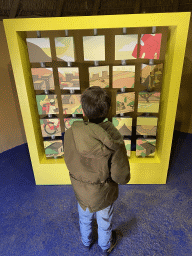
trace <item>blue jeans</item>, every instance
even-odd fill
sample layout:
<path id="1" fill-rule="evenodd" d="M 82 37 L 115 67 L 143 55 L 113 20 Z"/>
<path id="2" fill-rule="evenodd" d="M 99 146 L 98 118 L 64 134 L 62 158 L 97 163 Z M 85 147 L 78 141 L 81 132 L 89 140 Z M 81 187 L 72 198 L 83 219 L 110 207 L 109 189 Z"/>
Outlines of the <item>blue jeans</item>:
<path id="1" fill-rule="evenodd" d="M 110 248 L 112 239 L 112 220 L 114 208 L 113 204 L 102 210 L 96 212 L 96 216 L 98 227 L 98 244 L 101 248 L 102 250 L 106 250 Z M 82 241 L 85 246 L 89 246 L 91 243 L 93 239 L 92 231 L 92 227 L 94 215 L 94 213 L 90 213 L 88 207 L 87 208 L 85 212 L 78 203 L 79 219 L 79 221 L 81 236 Z"/>

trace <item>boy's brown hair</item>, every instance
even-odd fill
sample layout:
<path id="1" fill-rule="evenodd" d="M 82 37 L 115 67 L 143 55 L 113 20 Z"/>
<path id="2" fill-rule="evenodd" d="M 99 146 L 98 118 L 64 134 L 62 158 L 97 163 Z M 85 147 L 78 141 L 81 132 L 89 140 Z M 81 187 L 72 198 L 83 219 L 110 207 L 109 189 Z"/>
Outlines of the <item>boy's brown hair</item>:
<path id="1" fill-rule="evenodd" d="M 104 89 L 98 86 L 91 86 L 93 87 L 88 87 L 83 93 L 81 96 L 81 103 L 84 114 L 86 115 L 90 122 L 99 123 L 103 121 L 108 115 L 111 104 L 111 96 L 109 92 L 108 92 Z"/>

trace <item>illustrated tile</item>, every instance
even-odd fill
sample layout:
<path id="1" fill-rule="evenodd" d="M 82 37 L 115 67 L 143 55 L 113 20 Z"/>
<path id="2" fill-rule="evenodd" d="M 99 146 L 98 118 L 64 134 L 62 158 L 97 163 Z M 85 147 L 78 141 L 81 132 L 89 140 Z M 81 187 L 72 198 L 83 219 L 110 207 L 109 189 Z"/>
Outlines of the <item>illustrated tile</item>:
<path id="1" fill-rule="evenodd" d="M 38 108 L 39 115 L 50 114 L 59 114 L 59 110 L 58 106 L 57 95 L 36 95 L 37 106 Z"/>
<path id="2" fill-rule="evenodd" d="M 128 35 L 115 35 L 115 60 L 121 60 L 136 59 L 137 57 L 137 51 L 135 54 L 135 50 L 134 50 L 138 42 L 138 34 L 132 34 Z"/>
<path id="3" fill-rule="evenodd" d="M 35 91 L 36 90 L 54 90 L 55 88 L 53 74 L 53 69 L 51 68 L 31 68 L 33 83 Z"/>
<path id="4" fill-rule="evenodd" d="M 159 111 L 160 96 L 160 92 L 139 92 L 138 101 L 138 112 L 151 113 L 158 113 Z"/>
<path id="5" fill-rule="evenodd" d="M 147 135 L 156 136 L 157 130 L 157 126 L 158 118 L 156 117 L 139 117 L 137 118 L 136 135 Z"/>
<path id="6" fill-rule="evenodd" d="M 79 70 L 79 68 L 77 67 L 67 67 L 65 68 L 58 68 L 59 82 L 61 90 L 62 89 L 69 89 L 69 90 L 73 89 L 80 90 Z"/>
<path id="7" fill-rule="evenodd" d="M 129 139 L 124 139 L 125 147 L 127 151 L 127 156 L 130 157 L 131 155 L 131 140 Z"/>
<path id="8" fill-rule="evenodd" d="M 150 89 L 154 88 L 159 87 L 162 85 L 163 71 L 163 63 L 160 64 L 152 65 L 141 64 L 141 83 L 145 88 L 145 89 L 149 88 Z"/>
<path id="9" fill-rule="evenodd" d="M 74 94 L 72 95 L 61 95 L 62 100 L 63 114 L 83 114 L 81 103 L 81 94 Z"/>
<path id="10" fill-rule="evenodd" d="M 57 136 L 62 136 L 61 131 L 60 120 L 57 118 L 53 118 L 55 119 L 40 119 L 41 129 L 42 133 L 42 137 L 51 137 L 52 135 Z"/>
<path id="11" fill-rule="evenodd" d="M 73 37 L 56 37 L 55 40 L 56 53 L 57 61 L 74 62 L 75 62 L 74 53 L 74 41 Z"/>
<path id="12" fill-rule="evenodd" d="M 50 42 L 49 38 L 26 38 L 27 44 L 28 49 L 29 59 L 31 63 L 36 62 L 52 62 L 51 52 L 50 47 Z"/>
<path id="13" fill-rule="evenodd" d="M 106 88 L 109 87 L 109 66 L 99 66 L 95 67 L 89 67 L 89 86 L 98 86 L 102 88 Z"/>
<path id="14" fill-rule="evenodd" d="M 112 88 L 134 88 L 135 80 L 135 65 L 128 65 L 126 66 L 113 66 L 112 81 Z"/>
<path id="15" fill-rule="evenodd" d="M 53 140 L 51 141 L 44 141 L 44 145 L 45 153 L 47 158 L 58 157 L 62 157 L 64 155 L 63 148 L 63 144 L 62 140 Z"/>
<path id="16" fill-rule="evenodd" d="M 136 155 L 137 157 L 141 156 L 142 157 L 153 156 L 155 155 L 156 143 L 156 139 L 137 139 L 136 142 Z"/>
<path id="17" fill-rule="evenodd" d="M 83 118 L 64 118 L 64 125 L 65 131 L 69 129 L 70 127 L 71 129 L 72 124 L 76 121 L 83 121 Z"/>
<path id="18" fill-rule="evenodd" d="M 102 36 L 84 36 L 83 39 L 84 59 L 84 61 L 104 61 L 105 59 L 105 37 L 104 35 Z"/>
<path id="19" fill-rule="evenodd" d="M 116 114 L 131 112 L 135 111 L 134 110 L 135 98 L 135 92 L 130 92 L 128 93 L 120 93 L 116 95 Z"/>
<path id="20" fill-rule="evenodd" d="M 133 119 L 128 117 L 124 118 L 118 117 L 112 117 L 112 122 L 115 127 L 121 134 L 121 135 L 130 136 L 132 135 L 132 121 Z"/>
<path id="21" fill-rule="evenodd" d="M 161 42 L 162 34 L 144 34 L 141 36 L 140 45 L 140 51 L 139 58 L 144 59 L 159 59 L 160 55 Z M 136 56 L 137 54 L 137 44 L 133 52 L 133 56 Z"/>

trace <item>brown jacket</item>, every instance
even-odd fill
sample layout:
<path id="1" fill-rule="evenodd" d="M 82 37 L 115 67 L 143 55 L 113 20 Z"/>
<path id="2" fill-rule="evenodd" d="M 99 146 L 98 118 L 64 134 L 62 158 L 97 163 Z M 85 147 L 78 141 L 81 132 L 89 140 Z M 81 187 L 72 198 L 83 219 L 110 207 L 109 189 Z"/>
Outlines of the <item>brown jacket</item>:
<path id="1" fill-rule="evenodd" d="M 74 121 L 71 127 L 65 132 L 64 139 L 64 157 L 67 168 L 68 168 L 71 182 L 77 200 L 84 211 L 88 207 L 90 212 L 95 212 L 104 209 L 113 203 L 118 197 L 119 190 L 118 189 L 118 184 L 127 184 L 130 179 L 130 167 L 124 142 L 123 137 L 110 121 L 102 122 L 98 124 L 82 121 Z"/>

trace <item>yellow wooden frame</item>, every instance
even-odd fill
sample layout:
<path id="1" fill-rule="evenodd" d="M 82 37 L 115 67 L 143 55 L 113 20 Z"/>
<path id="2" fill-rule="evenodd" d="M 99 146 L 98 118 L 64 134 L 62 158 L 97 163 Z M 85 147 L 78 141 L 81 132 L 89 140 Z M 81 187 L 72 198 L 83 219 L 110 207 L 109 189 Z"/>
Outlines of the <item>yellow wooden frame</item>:
<path id="1" fill-rule="evenodd" d="M 36 18 L 16 19 L 4 19 L 3 21 L 9 50 L 22 116 L 35 179 L 37 185 L 66 185 L 71 184 L 68 171 L 64 159 L 46 159 L 40 126 L 39 117 L 36 113 L 36 102 L 35 93 L 31 84 L 31 71 L 26 42 L 25 44 L 26 31 L 64 30 L 93 29 L 112 28 L 135 27 L 168 26 L 170 30 L 170 36 L 167 45 L 167 49 L 165 57 L 163 83 L 161 93 L 161 101 L 159 113 L 158 128 L 158 135 L 156 147 L 156 153 L 154 158 L 137 158 L 135 150 L 129 159 L 131 171 L 131 179 L 129 184 L 165 184 L 167 177 L 176 113 L 183 65 L 191 12 L 183 12 L 181 13 L 161 13 L 117 15 L 66 17 Z M 9 136 L 14 136 L 14 132 Z"/>

